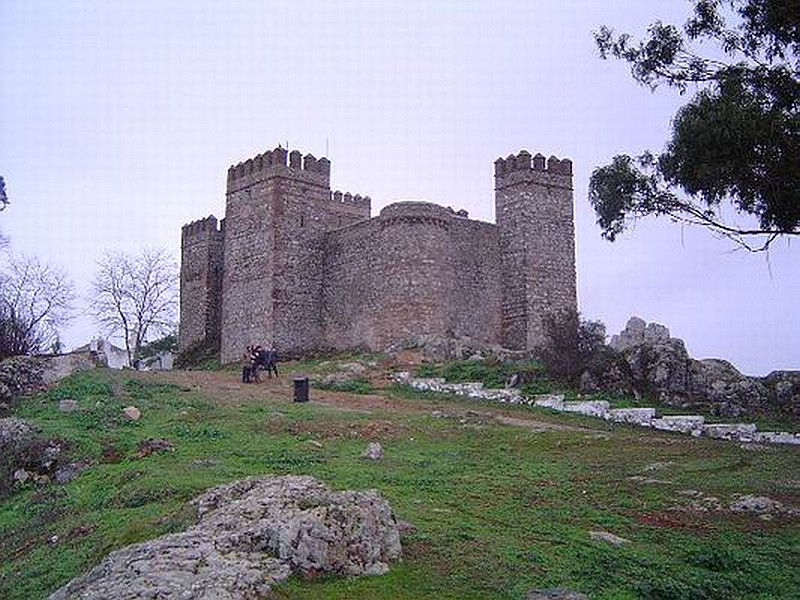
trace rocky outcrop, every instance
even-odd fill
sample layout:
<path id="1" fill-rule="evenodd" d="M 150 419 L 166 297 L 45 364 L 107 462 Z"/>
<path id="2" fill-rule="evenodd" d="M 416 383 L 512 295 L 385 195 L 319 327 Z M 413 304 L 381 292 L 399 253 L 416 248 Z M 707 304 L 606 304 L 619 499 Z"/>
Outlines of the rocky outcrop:
<path id="1" fill-rule="evenodd" d="M 273 584 L 285 580 L 293 571 L 308 574 L 326 573 L 353 576 L 382 574 L 388 571 L 390 562 L 401 559 L 401 545 L 396 521 L 389 505 L 376 491 L 332 491 L 319 481 L 307 476 L 265 477 L 247 479 L 211 489 L 191 502 L 197 511 L 198 523 L 187 531 L 128 547 L 112 553 L 88 573 L 74 580 L 50 596 L 51 600 L 79 599 L 84 600 L 149 598 L 216 599 L 241 600 L 264 597 Z"/>
<path id="2" fill-rule="evenodd" d="M 660 403 L 683 408 L 702 408 L 723 417 L 737 417 L 777 411 L 800 415 L 800 371 L 777 371 L 764 378 L 744 376 L 729 362 L 719 359 L 696 360 L 690 357 L 682 339 L 671 337 L 668 327 L 655 323 L 648 324 L 638 317 L 631 317 L 621 334 L 611 337 L 610 350 L 616 353 L 618 359 L 608 358 L 600 363 L 600 368 L 589 368 L 581 378 L 581 390 L 585 392 L 607 391 L 624 394 L 626 376 L 635 395 L 646 395 L 657 399 Z M 623 360 L 626 366 L 620 366 L 619 360 Z"/>
<path id="3" fill-rule="evenodd" d="M 23 356 L 13 357 L 0 362 L 0 417 L 5 416 L 11 411 L 12 403 L 22 396 L 44 390 L 48 386 L 76 372 L 106 365 L 104 355 L 91 352 L 75 352 L 66 354 L 42 356 Z"/>
<path id="4" fill-rule="evenodd" d="M 45 388 L 44 369 L 44 361 L 31 357 L 13 357 L 0 362 L 0 416 L 6 415 L 10 412 L 13 401 L 21 396 L 39 391 Z"/>
<path id="5" fill-rule="evenodd" d="M 63 450 L 63 442 L 42 437 L 29 422 L 16 418 L 1 418 L 0 423 L 0 497 L 8 495 L 15 483 L 25 483 L 30 480 L 39 483 L 47 483 L 59 467 L 58 462 Z"/>
<path id="6" fill-rule="evenodd" d="M 386 353 L 397 353 L 403 350 L 418 350 L 429 360 L 439 362 L 454 360 L 460 360 L 473 359 L 477 360 L 486 359 L 500 362 L 527 359 L 533 356 L 532 352 L 511 350 L 498 345 L 488 344 L 475 339 L 464 336 L 458 337 L 451 337 L 429 334 L 412 337 L 401 343 L 393 344 L 386 348 Z"/>

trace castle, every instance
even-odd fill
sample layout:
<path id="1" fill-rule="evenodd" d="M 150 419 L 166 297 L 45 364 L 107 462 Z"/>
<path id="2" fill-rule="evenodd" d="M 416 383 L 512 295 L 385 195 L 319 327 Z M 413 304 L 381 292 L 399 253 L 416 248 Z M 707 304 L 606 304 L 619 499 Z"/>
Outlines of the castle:
<path id="1" fill-rule="evenodd" d="M 214 215 L 182 227 L 181 293 L 179 343 L 182 350 L 200 341 L 219 346 L 221 362 L 237 361 L 247 344 L 275 345 L 279 352 L 296 354 L 315 350 L 359 348 L 378 350 L 421 334 L 469 337 L 515 349 L 530 349 L 543 341 L 543 316 L 563 308 L 576 308 L 576 284 L 571 160 L 522 152 L 495 161 L 495 224 L 468 219 L 467 214 L 426 202 L 399 202 L 384 207 L 378 216 L 370 217 L 370 197 L 330 191 L 330 161 L 280 147 L 228 168 L 225 218 L 218 223 Z"/>

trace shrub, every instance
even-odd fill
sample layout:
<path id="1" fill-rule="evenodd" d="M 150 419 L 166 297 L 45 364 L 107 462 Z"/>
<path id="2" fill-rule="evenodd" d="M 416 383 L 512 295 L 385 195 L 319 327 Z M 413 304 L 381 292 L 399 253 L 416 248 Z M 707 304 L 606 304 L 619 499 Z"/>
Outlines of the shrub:
<path id="1" fill-rule="evenodd" d="M 606 332 L 604 324 L 599 321 L 589 321 L 581 319 L 578 311 L 570 308 L 546 315 L 543 323 L 546 342 L 537 352 L 548 374 L 557 379 L 574 385 L 583 371 L 596 356 L 601 353 L 605 346 Z"/>

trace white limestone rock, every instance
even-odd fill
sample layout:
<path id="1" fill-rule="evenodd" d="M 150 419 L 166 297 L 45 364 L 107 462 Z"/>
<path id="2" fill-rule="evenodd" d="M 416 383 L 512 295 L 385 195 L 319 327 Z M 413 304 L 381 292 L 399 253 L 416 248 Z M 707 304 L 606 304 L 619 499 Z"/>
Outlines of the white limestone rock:
<path id="1" fill-rule="evenodd" d="M 291 572 L 326 573 L 351 576 L 385 574 L 390 563 L 401 558 L 401 546 L 396 521 L 389 504 L 374 490 L 334 492 L 320 482 L 309 476 L 265 476 L 238 481 L 209 490 L 192 502 L 198 513 L 198 524 L 186 531 L 127 547 L 110 554 L 90 572 L 73 580 L 50 596 L 50 600 L 105 600 L 109 598 L 158 598 L 247 600 L 266 596 L 273 584 L 284 581 Z"/>

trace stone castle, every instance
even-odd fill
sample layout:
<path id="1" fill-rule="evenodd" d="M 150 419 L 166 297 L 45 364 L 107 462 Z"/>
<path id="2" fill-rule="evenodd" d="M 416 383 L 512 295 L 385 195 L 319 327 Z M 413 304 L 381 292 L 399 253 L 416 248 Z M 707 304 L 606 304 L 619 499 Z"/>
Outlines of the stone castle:
<path id="1" fill-rule="evenodd" d="M 515 349 L 531 349 L 543 341 L 543 316 L 564 308 L 577 308 L 571 161 L 522 152 L 495 161 L 495 195 L 496 225 L 467 218 L 467 214 L 426 202 L 398 202 L 384 207 L 378 216 L 370 217 L 371 198 L 330 190 L 330 161 L 279 147 L 228 169 L 225 217 L 218 223 L 214 215 L 182 227 L 181 299 L 179 341 L 182 350 L 202 341 L 219 347 L 221 362 L 237 361 L 247 344 L 275 345 L 280 353 L 298 354 L 311 351 L 359 348 L 379 350 L 424 334 L 467 337 Z"/>

